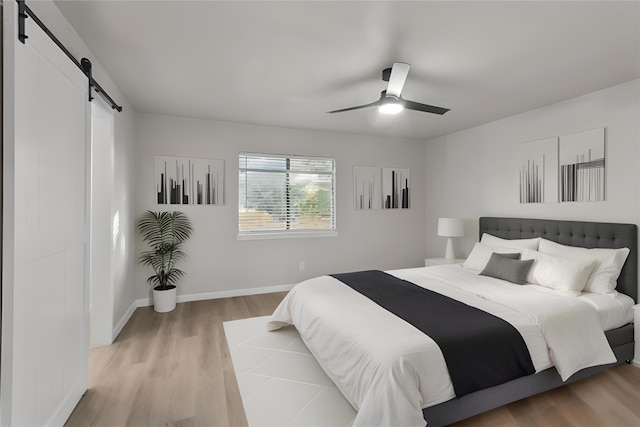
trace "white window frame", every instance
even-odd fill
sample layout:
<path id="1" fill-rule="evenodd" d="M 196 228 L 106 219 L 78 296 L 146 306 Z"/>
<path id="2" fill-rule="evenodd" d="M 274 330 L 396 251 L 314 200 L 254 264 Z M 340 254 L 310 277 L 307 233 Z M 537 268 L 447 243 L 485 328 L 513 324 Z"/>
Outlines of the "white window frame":
<path id="1" fill-rule="evenodd" d="M 237 240 L 286 239 L 291 238 L 326 237 L 334 237 L 338 235 L 336 222 L 336 162 L 334 158 L 327 157 L 296 155 L 265 153 L 245 152 L 238 153 L 238 162 L 242 156 L 269 157 L 287 159 L 324 160 L 331 160 L 333 163 L 333 169 L 331 173 L 321 172 L 312 172 L 322 175 L 331 175 L 332 181 L 332 223 L 333 227 L 331 229 L 311 230 L 297 230 L 293 229 L 281 230 L 240 230 L 240 203 L 238 203 L 238 229 Z M 244 171 L 259 171 L 261 170 L 243 168 L 239 166 L 238 173 L 238 182 L 240 185 L 240 174 Z M 238 195 L 240 198 L 240 186 L 238 189 Z M 300 173 L 298 170 L 292 173 Z M 287 174 L 288 172 L 282 172 Z"/>

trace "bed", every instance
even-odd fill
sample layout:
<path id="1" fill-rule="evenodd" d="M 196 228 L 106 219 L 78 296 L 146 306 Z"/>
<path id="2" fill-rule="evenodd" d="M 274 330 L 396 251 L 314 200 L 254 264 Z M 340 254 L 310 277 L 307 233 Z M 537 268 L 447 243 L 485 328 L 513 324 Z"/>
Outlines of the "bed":
<path id="1" fill-rule="evenodd" d="M 584 310 L 585 304 L 538 289 L 536 285 L 517 287 L 495 279 L 477 276 L 480 281 L 466 283 L 470 273 L 459 266 L 441 266 L 428 268 L 390 271 L 391 280 L 405 280 L 471 305 L 476 306 L 508 321 L 518 329 L 530 353 L 535 372 L 477 391 L 471 390 L 458 397 L 447 371 L 447 367 L 439 347 L 427 336 L 339 282 L 339 277 L 322 276 L 296 286 L 274 313 L 268 328 L 274 329 L 290 323 L 297 327 L 303 339 L 319 363 L 358 412 L 354 425 L 424 425 L 426 421 L 429 426 L 446 425 L 511 402 L 594 374 L 615 364 L 631 360 L 633 356 L 633 326 L 628 319 L 609 324 L 603 334 L 594 310 Z M 637 229 L 635 225 L 530 219 L 484 217 L 479 220 L 480 235 L 487 233 L 502 239 L 526 239 L 539 237 L 565 245 L 592 248 L 629 248 L 629 254 L 618 279 L 617 291 L 633 304 L 637 299 Z M 608 353 L 594 351 L 593 360 L 587 362 L 585 370 L 571 365 L 576 355 L 561 359 L 562 333 L 578 329 L 579 325 L 549 320 L 547 324 L 541 323 L 546 317 L 532 301 L 540 299 L 541 305 L 569 304 L 584 312 L 581 316 L 571 314 L 572 321 L 594 326 L 584 330 L 594 335 L 588 339 L 597 341 L 599 333 Z M 497 295 L 510 303 L 492 299 Z"/>

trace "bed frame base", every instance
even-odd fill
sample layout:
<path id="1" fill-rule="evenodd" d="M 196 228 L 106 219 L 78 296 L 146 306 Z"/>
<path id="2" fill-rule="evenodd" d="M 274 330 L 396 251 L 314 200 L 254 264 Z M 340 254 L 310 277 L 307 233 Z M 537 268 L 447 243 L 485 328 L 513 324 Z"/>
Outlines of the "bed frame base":
<path id="1" fill-rule="evenodd" d="M 601 372 L 615 365 L 630 361 L 633 357 L 634 350 L 632 342 L 613 348 L 618 362 L 614 364 L 598 366 L 581 370 L 564 382 L 561 379 L 554 367 L 536 374 L 514 380 L 507 383 L 466 395 L 459 399 L 455 399 L 424 409 L 423 413 L 428 427 L 438 427 L 454 423 L 504 405 L 583 379 Z"/>

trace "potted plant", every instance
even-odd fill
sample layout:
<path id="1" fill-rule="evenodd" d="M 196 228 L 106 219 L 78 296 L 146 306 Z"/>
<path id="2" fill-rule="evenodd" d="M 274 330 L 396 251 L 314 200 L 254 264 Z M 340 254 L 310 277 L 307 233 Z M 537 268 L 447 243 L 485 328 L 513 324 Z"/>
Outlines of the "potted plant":
<path id="1" fill-rule="evenodd" d="M 174 309 L 176 305 L 176 283 L 185 273 L 174 265 L 187 255 L 182 250 L 182 245 L 190 236 L 193 229 L 189 218 L 182 212 L 159 212 L 147 211 L 140 218 L 137 225 L 139 231 L 143 239 L 149 246 L 149 250 L 141 253 L 139 260 L 141 264 L 152 268 L 154 272 L 146 281 L 153 286 L 154 310 L 158 312 L 168 312 Z"/>

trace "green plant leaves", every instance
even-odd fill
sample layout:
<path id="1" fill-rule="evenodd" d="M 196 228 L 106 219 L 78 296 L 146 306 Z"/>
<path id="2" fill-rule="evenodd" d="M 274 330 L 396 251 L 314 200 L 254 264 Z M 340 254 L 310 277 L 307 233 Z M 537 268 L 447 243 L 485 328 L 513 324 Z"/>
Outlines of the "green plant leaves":
<path id="1" fill-rule="evenodd" d="M 159 212 L 147 211 L 139 218 L 137 226 L 143 239 L 149 246 L 150 250 L 142 252 L 138 259 L 140 264 L 151 267 L 155 273 L 146 280 L 155 287 L 165 288 L 174 284 L 185 275 L 184 271 L 174 268 L 176 262 L 184 258 L 186 254 L 181 250 L 182 245 L 191 235 L 193 228 L 189 218 L 182 212 Z"/>

